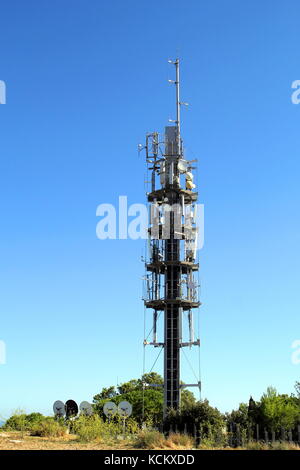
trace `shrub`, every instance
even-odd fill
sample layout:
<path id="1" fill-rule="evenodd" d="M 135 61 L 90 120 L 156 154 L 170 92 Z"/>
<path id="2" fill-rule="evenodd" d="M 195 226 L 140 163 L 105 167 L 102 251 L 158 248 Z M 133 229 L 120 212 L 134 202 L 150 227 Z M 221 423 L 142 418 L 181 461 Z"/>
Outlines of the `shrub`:
<path id="1" fill-rule="evenodd" d="M 31 428 L 31 435 L 35 436 L 46 437 L 59 437 L 64 436 L 67 432 L 67 427 L 62 424 L 58 421 L 57 422 L 54 418 L 48 417 L 50 418 L 45 418 L 42 420 L 33 424 Z"/>
<path id="2" fill-rule="evenodd" d="M 139 430 L 140 429 L 138 424 L 134 418 L 130 417 L 126 419 L 126 428 L 125 426 L 126 433 L 135 434 L 137 434 Z M 123 428 L 123 422 L 119 421 L 119 427 L 121 424 Z"/>
<path id="3" fill-rule="evenodd" d="M 164 447 L 165 442 L 165 438 L 163 434 L 158 431 L 154 430 L 144 430 L 139 433 L 138 434 L 135 443 L 136 446 L 140 448 L 147 449 L 153 449 L 160 448 Z"/>
<path id="4" fill-rule="evenodd" d="M 26 415 L 25 421 L 26 419 L 26 423 L 30 428 L 30 426 L 40 422 L 45 418 L 42 414 L 37 412 L 33 412 L 33 413 Z"/>
<path id="5" fill-rule="evenodd" d="M 163 434 L 156 430 L 142 430 L 137 436 L 135 443 L 136 447 L 146 449 L 163 449 L 167 448 L 174 449 L 182 448 L 186 449 L 190 449 L 194 447 L 194 441 L 192 437 L 184 434 L 176 433 L 171 433 L 167 438 Z"/>
<path id="6" fill-rule="evenodd" d="M 98 439 L 103 440 L 110 440 L 116 438 L 118 434 L 122 433 L 122 427 L 118 424 L 105 422 L 97 415 L 90 416 L 81 416 L 77 419 L 71 424 L 71 428 L 72 432 L 76 434 L 80 440 L 88 442 L 94 440 Z"/>
<path id="7" fill-rule="evenodd" d="M 192 437 L 185 434 L 175 433 L 171 433 L 166 440 L 165 444 L 166 446 L 174 449 L 179 448 L 185 448 L 192 449 L 194 446 L 194 440 Z"/>
<path id="8" fill-rule="evenodd" d="M 8 419 L 3 427 L 3 429 L 11 431 L 24 431 L 28 429 L 28 424 L 26 421 L 26 414 L 22 413 L 17 413 L 13 415 Z"/>
<path id="9" fill-rule="evenodd" d="M 30 432 L 34 435 L 52 436 L 56 436 L 62 435 L 66 432 L 66 428 L 61 423 L 56 421 L 51 417 L 46 417 L 39 413 L 32 413 L 27 415 L 21 412 L 17 412 L 9 418 L 4 425 L 4 429 L 10 431 L 19 431 L 23 432 L 25 431 Z"/>

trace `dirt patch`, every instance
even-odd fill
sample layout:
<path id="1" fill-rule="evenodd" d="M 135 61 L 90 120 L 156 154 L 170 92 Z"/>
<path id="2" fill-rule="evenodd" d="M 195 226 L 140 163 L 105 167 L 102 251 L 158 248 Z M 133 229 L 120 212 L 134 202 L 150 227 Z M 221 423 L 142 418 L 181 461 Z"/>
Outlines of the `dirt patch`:
<path id="1" fill-rule="evenodd" d="M 58 438 L 50 438 L 30 436 L 28 433 L 14 432 L 0 433 L 0 450 L 112 450 L 116 449 L 131 450 L 135 448 L 126 441 L 118 441 L 117 445 L 107 444 L 96 442 L 85 443 L 79 442 L 77 436 L 71 434 Z"/>

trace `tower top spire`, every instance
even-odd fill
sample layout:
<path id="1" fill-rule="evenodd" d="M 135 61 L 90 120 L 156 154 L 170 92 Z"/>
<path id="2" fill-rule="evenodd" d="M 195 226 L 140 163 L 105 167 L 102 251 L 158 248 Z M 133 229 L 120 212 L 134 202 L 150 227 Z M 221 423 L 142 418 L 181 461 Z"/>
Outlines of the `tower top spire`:
<path id="1" fill-rule="evenodd" d="M 176 76 L 175 80 L 169 80 L 170 83 L 174 83 L 176 88 L 176 121 L 175 121 L 177 129 L 177 143 L 178 149 L 177 147 L 178 155 L 182 154 L 181 153 L 181 132 L 180 111 L 180 104 L 181 106 L 180 99 L 180 63 L 179 58 L 177 58 L 173 61 L 174 60 L 168 60 L 168 62 L 175 65 L 176 75 Z"/>
<path id="2" fill-rule="evenodd" d="M 180 101 L 180 60 L 181 59 L 177 58 L 174 60 L 169 59 L 168 62 L 175 65 L 176 75 L 176 76 L 175 80 L 168 80 L 170 84 L 171 83 L 175 84 L 176 90 L 176 120 L 170 120 L 168 121 L 175 122 L 177 130 L 177 146 L 178 156 L 181 157 L 181 119 L 180 115 L 181 109 L 181 105 L 189 106 L 188 105 L 188 103 Z"/>

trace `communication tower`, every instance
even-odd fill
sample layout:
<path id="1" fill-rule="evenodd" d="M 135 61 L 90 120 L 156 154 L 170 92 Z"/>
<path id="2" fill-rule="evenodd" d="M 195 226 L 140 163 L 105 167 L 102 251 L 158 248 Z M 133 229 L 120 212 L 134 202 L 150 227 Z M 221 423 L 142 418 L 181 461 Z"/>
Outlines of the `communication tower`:
<path id="1" fill-rule="evenodd" d="M 151 188 L 147 195 L 149 206 L 148 246 L 149 251 L 145 265 L 146 269 L 144 303 L 146 308 L 153 311 L 152 341 L 144 340 L 144 347 L 150 345 L 163 348 L 164 354 L 164 416 L 170 408 L 176 409 L 180 408 L 180 395 L 182 387 L 200 386 L 200 376 L 198 382 L 194 384 L 182 384 L 180 374 L 181 348 L 196 346 L 201 347 L 199 338 L 195 339 L 194 331 L 193 310 L 199 307 L 197 273 L 199 266 L 196 260 L 197 245 L 196 204 L 198 196 L 195 190 L 193 161 L 185 160 L 181 131 L 180 113 L 182 105 L 188 104 L 180 101 L 179 59 L 169 62 L 175 65 L 176 79 L 168 81 L 176 86 L 176 120 L 168 120 L 174 124 L 166 126 L 163 138 L 156 132 L 147 134 L 145 146 L 140 146 L 140 150 L 145 148 L 147 168 L 150 173 Z M 158 339 L 157 323 L 159 315 L 163 314 L 164 330 L 162 343 Z M 188 324 L 189 337 L 184 341 L 182 325 L 184 311 Z"/>

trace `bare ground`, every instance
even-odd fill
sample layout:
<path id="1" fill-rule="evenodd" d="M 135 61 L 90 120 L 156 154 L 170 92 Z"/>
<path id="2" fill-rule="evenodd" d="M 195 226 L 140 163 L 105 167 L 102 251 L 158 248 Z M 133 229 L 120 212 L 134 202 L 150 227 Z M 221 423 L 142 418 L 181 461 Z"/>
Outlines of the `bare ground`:
<path id="1" fill-rule="evenodd" d="M 77 437 L 74 435 L 67 435 L 63 437 L 55 438 L 48 438 L 31 436 L 27 433 L 17 432 L 0 432 L 0 450 L 113 450 L 117 448 L 121 450 L 132 450 L 135 448 L 127 442 L 119 441 L 116 448 L 116 444 L 110 444 L 98 442 L 83 443 L 78 441 Z"/>

